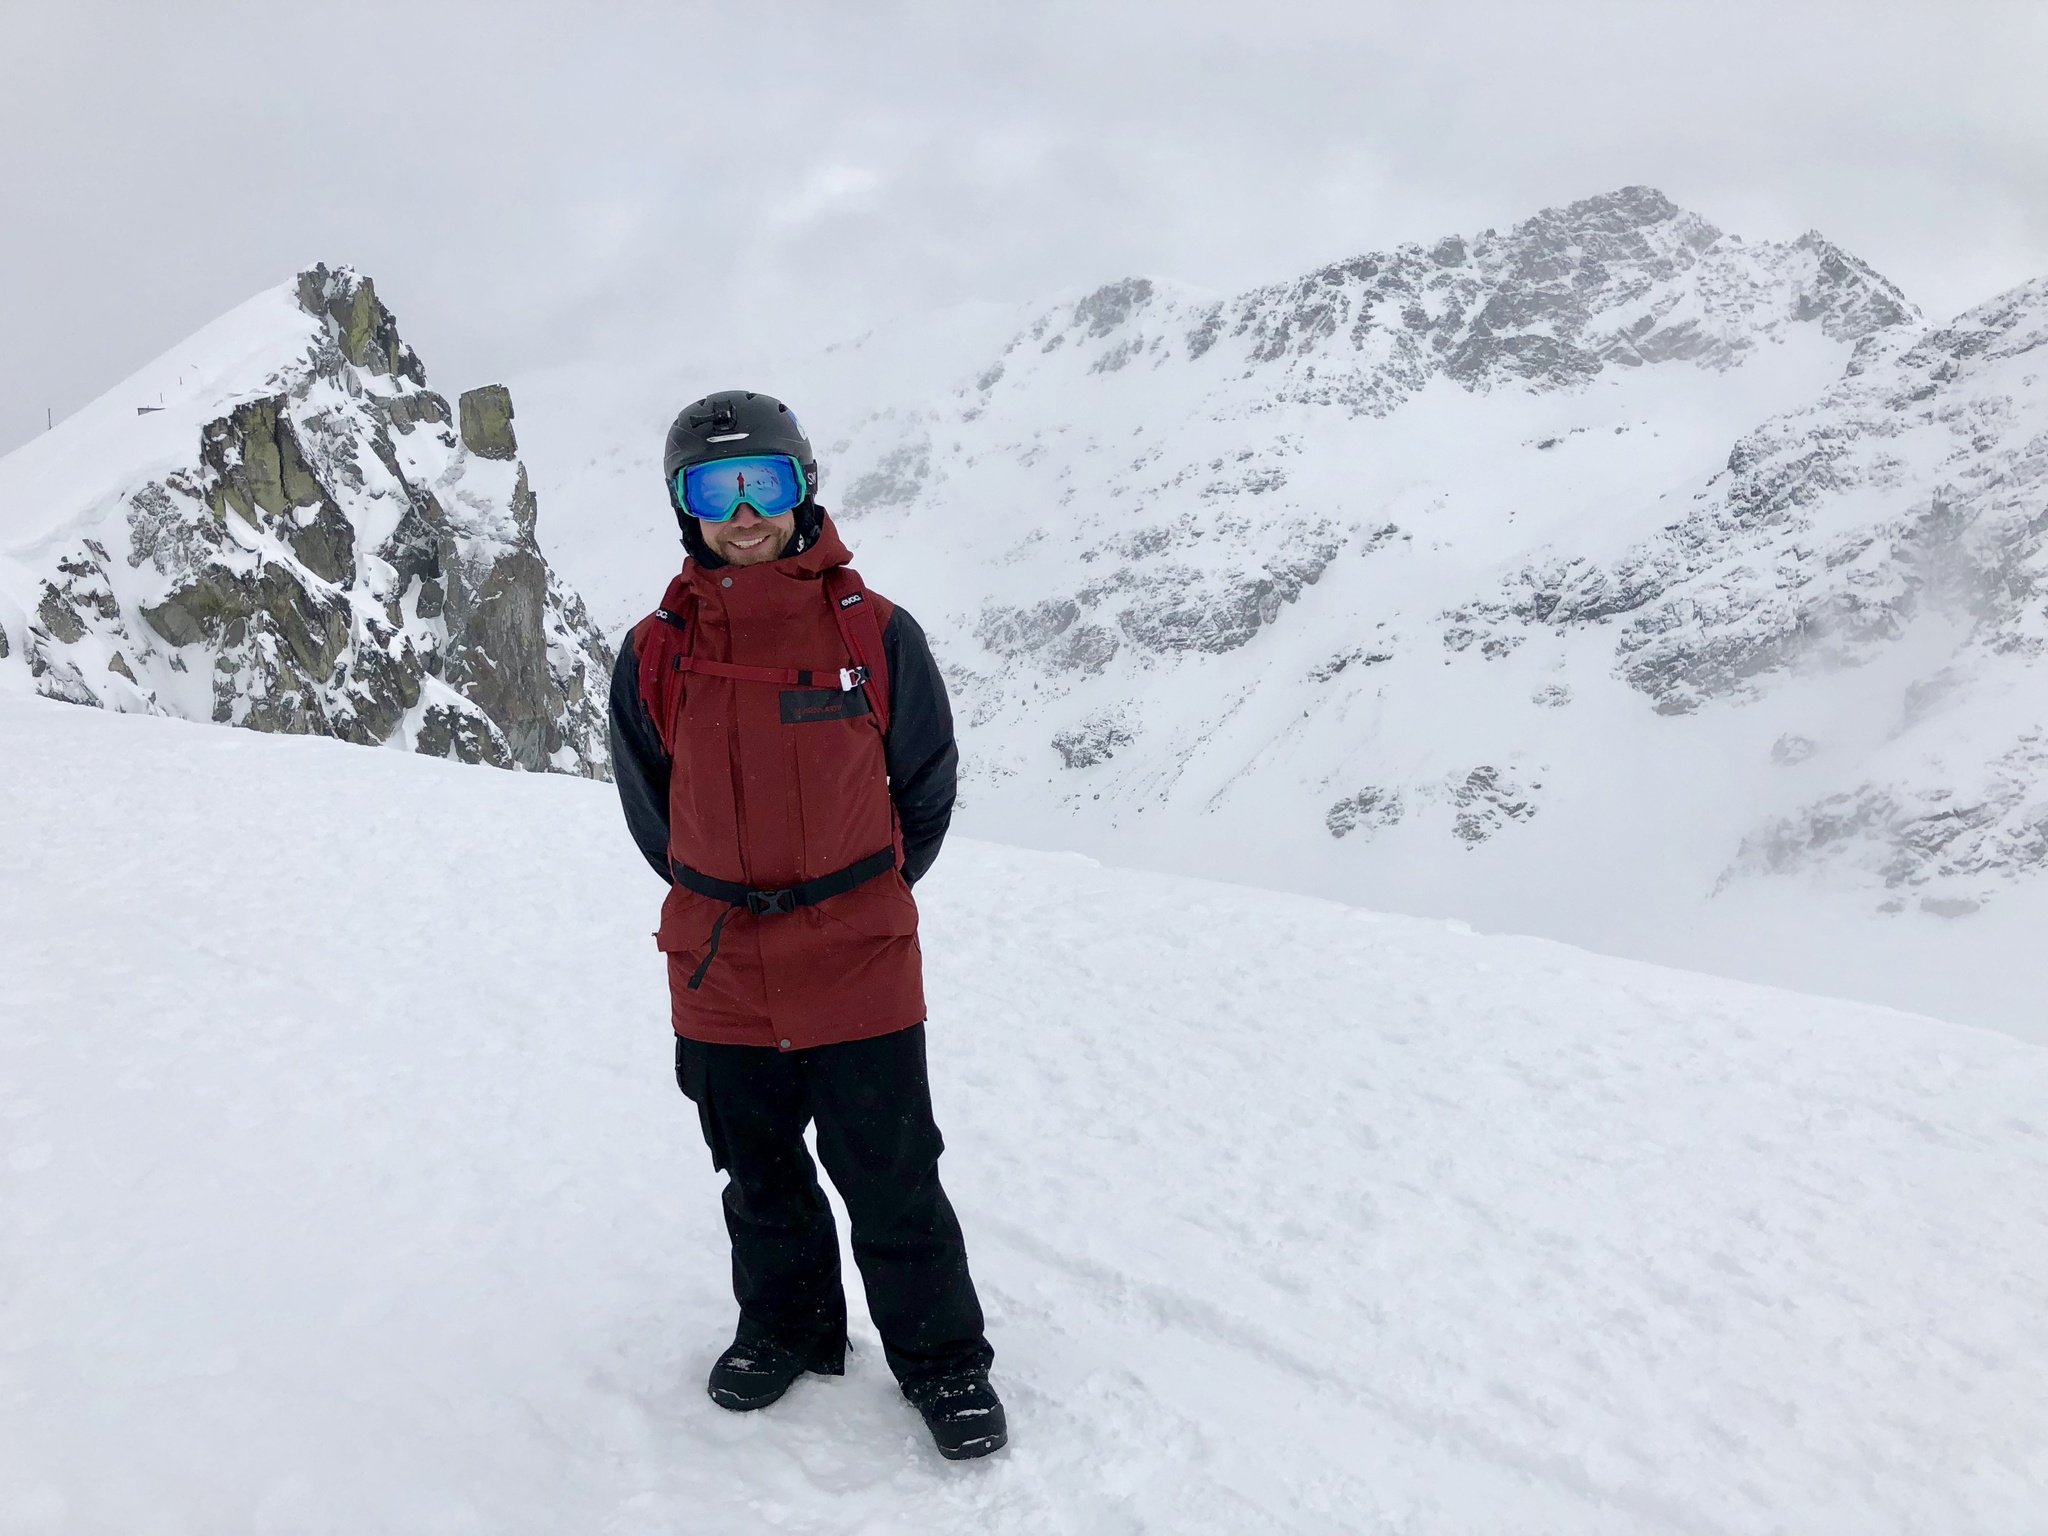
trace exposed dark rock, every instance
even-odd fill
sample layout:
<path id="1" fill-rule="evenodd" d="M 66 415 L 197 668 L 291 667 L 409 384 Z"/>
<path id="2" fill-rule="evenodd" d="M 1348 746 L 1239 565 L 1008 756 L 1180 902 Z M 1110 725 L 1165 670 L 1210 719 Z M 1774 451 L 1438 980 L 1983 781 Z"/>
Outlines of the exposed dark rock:
<path id="1" fill-rule="evenodd" d="M 499 733 L 493 729 L 492 723 L 475 713 L 444 704 L 435 704 L 424 711 L 415 749 L 423 755 L 455 759 L 466 763 L 505 767 L 510 766 L 512 757 Z"/>
<path id="2" fill-rule="evenodd" d="M 1403 798 L 1398 790 L 1369 787 L 1354 795 L 1335 802 L 1326 813 L 1325 822 L 1331 837 L 1340 839 L 1355 831 L 1362 831 L 1368 834 L 1400 822 L 1404 812 Z"/>
<path id="3" fill-rule="evenodd" d="M 1121 648 L 1117 635 L 1103 626 L 1095 624 L 1081 624 L 1070 629 L 1046 647 L 1043 653 L 1049 665 L 1056 670 L 1075 671 L 1090 675 L 1100 673 Z"/>
<path id="4" fill-rule="evenodd" d="M 1128 600 L 1116 620 L 1125 638 L 1154 652 L 1227 652 L 1248 643 L 1261 627 L 1276 621 L 1283 607 L 1316 581 L 1342 548 L 1342 539 L 1327 524 L 1309 531 L 1316 541 L 1296 558 L 1268 561 L 1263 568 L 1214 576 L 1173 562 L 1161 562 L 1140 572 L 1126 568 L 1101 585 L 1080 595 L 1085 605 L 1106 601 L 1113 594 L 1128 594 Z"/>
<path id="5" fill-rule="evenodd" d="M 446 425 L 451 421 L 450 408 L 445 398 L 433 392 L 423 390 L 417 393 L 391 397 L 383 406 L 383 415 L 389 425 L 402 433 L 409 433 L 422 423 Z M 509 420 L 509 400 L 507 414 Z"/>
<path id="6" fill-rule="evenodd" d="M 1347 650 L 1310 669 L 1309 676 L 1312 681 L 1329 682 L 1353 666 L 1369 666 L 1383 663 L 1392 659 L 1392 652 L 1375 652 L 1361 646 Z"/>
<path id="7" fill-rule="evenodd" d="M 459 399 L 460 436 L 465 447 L 471 452 L 488 459 L 509 460 L 515 458 L 518 450 L 512 422 L 514 412 L 509 390 L 501 385 L 486 385 L 464 392 Z"/>
<path id="8" fill-rule="evenodd" d="M 1265 625 L 1277 619 L 1284 600 L 1279 585 L 1269 577 L 1244 575 L 1228 578 L 1220 590 L 1195 573 L 1179 568 L 1170 568 L 1136 590 L 1135 599 L 1116 616 L 1124 636 L 1145 649 L 1159 652 L 1196 651 L 1223 653 L 1244 645 Z"/>
<path id="9" fill-rule="evenodd" d="M 428 498 L 423 511 L 421 502 L 410 502 L 393 532 L 377 552 L 380 558 L 390 564 L 395 572 L 397 592 L 401 596 L 415 579 L 433 588 L 432 608 L 428 607 L 428 597 L 423 590 L 418 611 L 422 617 L 436 617 L 441 611 L 442 548 L 447 536 L 438 504 Z"/>
<path id="10" fill-rule="evenodd" d="M 977 636 L 985 647 L 1002 655 L 1013 656 L 1038 649 L 1065 633 L 1080 617 L 1080 606 L 1070 599 L 1047 599 L 1029 610 L 1001 607 L 986 609 L 977 627 Z"/>
<path id="11" fill-rule="evenodd" d="M 251 595 L 242 578 L 229 567 L 216 565 L 204 568 L 192 581 L 170 594 L 162 605 L 141 608 L 142 617 L 147 625 L 172 645 L 181 647 L 222 641 L 230 621 L 247 615 L 253 605 Z"/>
<path id="12" fill-rule="evenodd" d="M 1091 767 L 1108 760 L 1135 740 L 1135 736 L 1116 715 L 1098 714 L 1054 736 L 1052 744 L 1068 769 Z"/>
<path id="13" fill-rule="evenodd" d="M 318 505 L 324 499 L 322 488 L 307 466 L 288 416 L 286 396 L 248 402 L 202 429 L 200 463 L 213 473 L 208 500 L 217 517 L 232 509 L 255 527 L 294 509 Z"/>
<path id="14" fill-rule="evenodd" d="M 531 488 L 525 466 L 520 464 L 510 501 L 510 508 L 520 541 L 531 543 L 535 537 L 538 515 L 537 497 Z"/>
<path id="15" fill-rule="evenodd" d="M 547 571 L 537 551 L 516 548 L 481 570 L 454 570 L 445 611 L 451 636 L 441 678 L 476 703 L 505 736 L 511 757 L 529 770 L 544 768 L 561 741 L 554 726 L 555 704 L 550 695 L 544 622 L 547 592 Z"/>
<path id="16" fill-rule="evenodd" d="M 1470 848 L 1491 838 L 1509 822 L 1529 820 L 1536 814 L 1537 807 L 1503 770 L 1483 764 L 1471 770 L 1464 778 L 1453 783 L 1450 798 L 1456 812 L 1453 822 L 1453 834 Z"/>
<path id="17" fill-rule="evenodd" d="M 1074 310 L 1075 321 L 1084 327 L 1090 337 L 1102 337 L 1127 321 L 1135 310 L 1143 306 L 1153 295 L 1153 284 L 1145 278 L 1131 278 L 1104 286 L 1076 303 Z"/>
<path id="18" fill-rule="evenodd" d="M 174 576 L 190 572 L 215 555 L 227 541 L 225 533 L 216 517 L 193 515 L 197 498 L 189 488 L 175 495 L 165 483 L 153 482 L 131 496 L 128 518 L 130 533 L 129 567 L 138 568 L 147 560 L 160 574 Z"/>
<path id="19" fill-rule="evenodd" d="M 377 299 L 372 280 L 344 269 L 332 272 L 322 264 L 298 276 L 297 289 L 298 304 L 310 315 L 323 319 L 343 359 L 371 374 L 406 378 L 416 385 L 425 384 L 424 369 L 410 347 L 400 339 L 394 317 Z"/>
<path id="20" fill-rule="evenodd" d="M 46 582 L 36 614 L 48 632 L 58 641 L 68 644 L 81 640 L 88 630 L 86 624 L 62 591 Z"/>
<path id="21" fill-rule="evenodd" d="M 353 587 L 356 577 L 354 530 L 336 503 L 323 497 L 316 510 L 293 521 L 286 530 L 285 537 L 300 561 L 315 575 L 339 587 Z"/>
<path id="22" fill-rule="evenodd" d="M 420 700 L 426 665 L 407 637 L 372 635 L 369 642 L 355 647 L 346 688 L 333 715 L 337 734 L 363 745 L 376 744 L 389 739 L 407 714 Z"/>

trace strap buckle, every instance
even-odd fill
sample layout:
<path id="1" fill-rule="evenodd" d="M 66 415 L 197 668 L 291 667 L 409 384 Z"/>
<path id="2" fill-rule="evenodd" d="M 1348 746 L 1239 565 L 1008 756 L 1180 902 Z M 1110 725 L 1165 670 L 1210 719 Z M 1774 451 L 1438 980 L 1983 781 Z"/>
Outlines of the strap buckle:
<path id="1" fill-rule="evenodd" d="M 841 668 L 838 674 L 840 689 L 844 692 L 851 692 L 865 684 L 869 680 L 870 674 L 869 669 L 862 664 L 851 668 Z"/>
<path id="2" fill-rule="evenodd" d="M 757 916 L 785 914 L 793 912 L 796 907 L 796 892 L 790 888 L 774 890 L 751 890 L 746 893 L 746 905 L 749 912 Z"/>

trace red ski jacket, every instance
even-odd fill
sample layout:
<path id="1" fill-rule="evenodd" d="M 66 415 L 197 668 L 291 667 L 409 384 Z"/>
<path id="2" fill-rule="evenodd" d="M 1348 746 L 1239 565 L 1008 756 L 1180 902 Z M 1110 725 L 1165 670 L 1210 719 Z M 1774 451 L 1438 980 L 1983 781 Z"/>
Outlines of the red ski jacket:
<path id="1" fill-rule="evenodd" d="M 822 517 L 817 541 L 798 555 L 754 567 L 686 561 L 657 611 L 637 625 L 621 654 L 612 698 L 615 771 L 632 830 L 654 863 L 648 808 L 659 791 L 665 836 L 658 865 L 671 881 L 655 942 L 668 958 L 674 1030 L 689 1039 L 791 1050 L 890 1033 L 925 1019 L 917 906 L 907 883 L 929 866 L 950 815 L 956 754 L 942 686 L 915 624 L 862 584 L 830 519 Z M 917 641 L 906 658 L 905 629 Z"/>

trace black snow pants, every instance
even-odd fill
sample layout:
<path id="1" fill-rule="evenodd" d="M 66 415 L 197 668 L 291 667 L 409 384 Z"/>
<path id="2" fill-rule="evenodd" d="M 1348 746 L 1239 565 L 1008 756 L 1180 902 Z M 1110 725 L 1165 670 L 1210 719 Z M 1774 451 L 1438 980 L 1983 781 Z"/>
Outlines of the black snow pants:
<path id="1" fill-rule="evenodd" d="M 696 1106 L 715 1167 L 730 1175 L 723 1197 L 742 1340 L 770 1340 L 804 1356 L 828 1374 L 843 1369 L 847 1316 L 834 1220 L 802 1137 L 814 1119 L 819 1156 L 848 1210 L 854 1254 L 888 1363 L 902 1385 L 987 1367 L 993 1356 L 968 1268 L 961 1229 L 936 1173 L 943 1142 L 932 1115 L 923 1024 L 884 1036 L 790 1052 L 677 1039 L 678 1084 Z"/>

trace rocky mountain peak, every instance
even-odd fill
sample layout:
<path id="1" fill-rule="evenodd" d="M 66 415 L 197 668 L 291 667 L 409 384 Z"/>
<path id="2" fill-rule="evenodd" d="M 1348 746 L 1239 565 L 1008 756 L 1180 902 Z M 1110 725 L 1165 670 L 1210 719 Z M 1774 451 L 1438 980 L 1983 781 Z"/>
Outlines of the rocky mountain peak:
<path id="1" fill-rule="evenodd" d="M 395 318 L 377 298 L 373 281 L 345 266 L 331 271 L 323 263 L 299 275 L 294 289 L 297 302 L 308 315 L 323 322 L 331 340 L 347 363 L 374 375 L 402 377 L 424 387 L 426 374 L 416 354 L 400 339 Z"/>
<path id="2" fill-rule="evenodd" d="M 21 591 L 20 665 L 34 691 L 73 702 L 409 748 L 475 762 L 601 775 L 609 770 L 602 702 L 612 657 L 579 600 L 553 576 L 534 539 L 539 508 L 513 434 L 511 393 L 498 384 L 467 391 L 456 405 L 426 387 L 426 371 L 366 275 L 319 265 L 227 316 L 55 433 L 0 462 L 0 515 L 47 531 L 16 548 L 0 520 L 0 592 Z M 177 396 L 139 420 L 117 397 L 157 391 L 168 382 Z"/>

